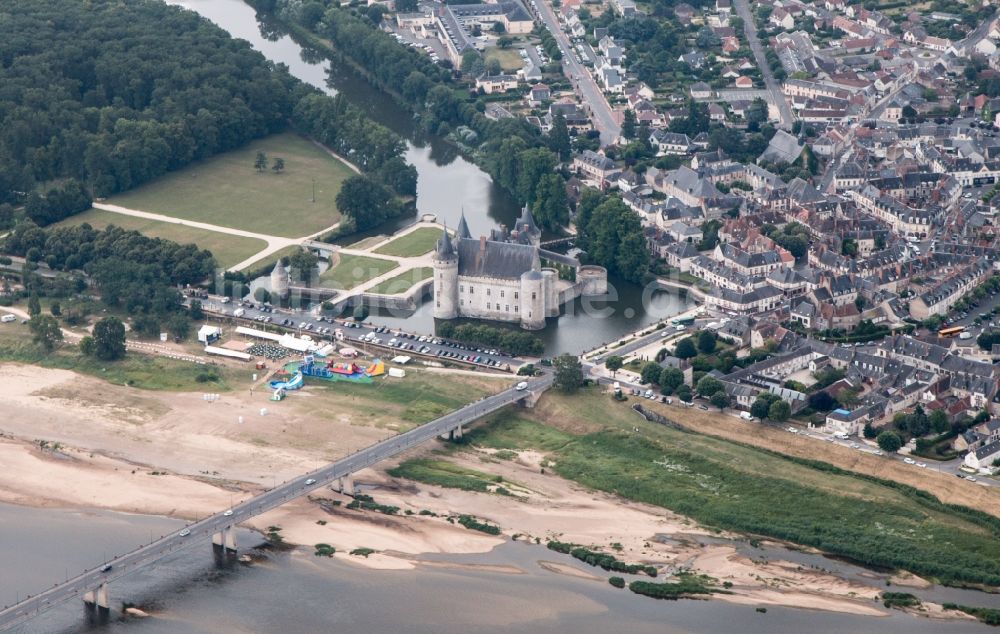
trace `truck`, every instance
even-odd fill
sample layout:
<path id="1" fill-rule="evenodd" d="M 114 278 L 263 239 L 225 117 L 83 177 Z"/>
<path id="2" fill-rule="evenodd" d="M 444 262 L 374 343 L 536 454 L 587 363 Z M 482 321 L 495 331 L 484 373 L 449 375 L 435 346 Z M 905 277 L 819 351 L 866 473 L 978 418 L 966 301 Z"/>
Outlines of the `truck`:
<path id="1" fill-rule="evenodd" d="M 234 317 L 243 317 L 245 314 L 245 309 L 241 307 L 234 310 L 233 313 Z"/>

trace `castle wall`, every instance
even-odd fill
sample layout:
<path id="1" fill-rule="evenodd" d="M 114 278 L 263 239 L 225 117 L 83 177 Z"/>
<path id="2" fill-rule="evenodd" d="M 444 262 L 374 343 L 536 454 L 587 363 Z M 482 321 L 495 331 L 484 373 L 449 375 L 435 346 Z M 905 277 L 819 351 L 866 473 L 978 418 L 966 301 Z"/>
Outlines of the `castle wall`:
<path id="1" fill-rule="evenodd" d="M 526 329 L 535 330 L 544 328 L 546 315 L 545 308 L 544 277 L 539 273 L 530 271 L 522 276 L 520 283 L 522 300 L 521 321 L 521 326 Z M 536 273 L 533 278 L 530 273 Z"/>
<path id="2" fill-rule="evenodd" d="M 521 321 L 522 298 L 520 281 L 515 279 L 493 278 L 459 276 L 457 286 L 458 314 L 464 317 L 517 322 Z"/>

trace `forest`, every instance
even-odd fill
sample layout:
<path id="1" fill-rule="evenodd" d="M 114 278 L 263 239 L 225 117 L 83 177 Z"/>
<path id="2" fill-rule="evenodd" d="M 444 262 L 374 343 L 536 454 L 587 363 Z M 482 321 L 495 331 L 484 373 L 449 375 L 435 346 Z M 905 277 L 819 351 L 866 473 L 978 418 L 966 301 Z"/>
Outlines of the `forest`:
<path id="1" fill-rule="evenodd" d="M 0 51 L 0 202 L 31 202 L 32 219 L 44 225 L 84 208 L 77 193 L 84 191 L 97 198 L 126 190 L 173 170 L 285 128 L 289 122 L 334 144 L 337 150 L 350 156 L 363 170 L 375 173 L 404 150 L 399 137 L 341 100 L 331 99 L 272 64 L 250 46 L 194 13 L 153 0 L 136 0 L 124 4 L 108 0 L 14 0 L 4 3 L 0 31 L 4 45 Z M 395 175 L 397 181 L 408 185 L 412 178 Z"/>

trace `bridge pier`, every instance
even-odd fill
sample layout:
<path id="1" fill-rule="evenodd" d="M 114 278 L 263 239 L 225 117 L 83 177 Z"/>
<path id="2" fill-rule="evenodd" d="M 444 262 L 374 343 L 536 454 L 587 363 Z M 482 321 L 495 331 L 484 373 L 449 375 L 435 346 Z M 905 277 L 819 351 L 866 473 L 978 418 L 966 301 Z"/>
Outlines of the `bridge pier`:
<path id="1" fill-rule="evenodd" d="M 463 435 L 463 428 L 464 427 L 460 426 L 456 428 L 448 431 L 448 432 L 440 434 L 439 438 L 443 440 L 448 441 L 456 442 L 462 439 Z"/>
<path id="2" fill-rule="evenodd" d="M 213 534 L 212 540 L 213 546 L 221 551 L 236 553 L 237 551 L 235 529 L 234 525 L 228 525 L 220 531 Z"/>
<path id="3" fill-rule="evenodd" d="M 352 473 L 339 478 L 336 484 L 331 486 L 334 490 L 340 493 L 353 496 L 357 492 Z"/>
<path id="4" fill-rule="evenodd" d="M 543 393 L 542 391 L 532 391 L 526 393 L 525 397 L 521 399 L 518 403 L 523 407 L 528 408 L 534 408 L 534 407 Z"/>
<path id="5" fill-rule="evenodd" d="M 83 596 L 84 605 L 87 613 L 88 620 L 92 622 L 98 621 L 103 622 L 107 621 L 110 613 L 110 608 L 107 583 L 102 583 L 97 589 L 86 592 Z"/>

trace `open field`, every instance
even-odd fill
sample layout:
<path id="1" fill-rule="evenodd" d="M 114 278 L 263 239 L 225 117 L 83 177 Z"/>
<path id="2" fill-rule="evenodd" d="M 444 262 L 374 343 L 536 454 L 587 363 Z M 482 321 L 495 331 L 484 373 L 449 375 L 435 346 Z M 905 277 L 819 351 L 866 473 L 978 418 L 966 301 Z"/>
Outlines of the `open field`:
<path id="1" fill-rule="evenodd" d="M 150 183 L 111 198 L 106 202 L 123 207 L 270 235 L 293 238 L 318 233 L 341 219 L 334 200 L 342 182 L 353 174 L 348 167 L 308 141 L 292 133 L 282 133 L 248 143 L 243 147 L 172 172 Z M 285 160 L 285 170 L 278 174 L 269 169 L 262 174 L 253 169 L 257 151 L 265 152 L 272 164 L 278 156 Z M 316 190 L 316 203 L 311 202 L 314 179 Z"/>
<path id="2" fill-rule="evenodd" d="M 702 434 L 683 432 L 646 422 L 623 404 L 596 390 L 588 390 L 572 397 L 548 393 L 531 413 L 508 410 L 492 417 L 492 423 L 466 433 L 466 443 L 485 448 L 541 450 L 557 474 L 586 486 L 637 501 L 664 507 L 710 526 L 790 541 L 856 560 L 863 564 L 902 569 L 947 582 L 1000 584 L 1000 519 L 965 507 L 950 506 L 908 486 L 844 471 L 828 464 L 796 458 Z"/>
<path id="3" fill-rule="evenodd" d="M 203 249 L 211 251 L 220 267 L 227 268 L 244 260 L 267 246 L 266 242 L 258 239 L 231 235 L 178 224 L 125 215 L 93 208 L 85 212 L 70 217 L 60 222 L 57 226 L 75 226 L 87 223 L 96 229 L 102 229 L 110 225 L 115 225 L 124 229 L 137 231 L 147 236 L 161 238 L 182 244 L 192 243 Z"/>
<path id="4" fill-rule="evenodd" d="M 199 366 L 192 363 L 163 357 L 146 355 L 129 352 L 122 361 L 110 363 L 82 355 L 74 342 L 66 341 L 49 354 L 32 342 L 32 337 L 28 327 L 17 322 L 0 325 L 0 362 L 10 361 L 36 365 L 46 368 L 70 370 L 100 378 L 113 384 L 148 390 L 178 391 L 191 390 L 222 392 L 230 390 L 234 373 L 225 367 Z"/>
<path id="5" fill-rule="evenodd" d="M 393 240 L 375 250 L 374 253 L 402 257 L 416 257 L 427 253 L 434 249 L 436 243 L 441 234 L 441 230 L 430 227 L 422 227 Z"/>
<path id="6" fill-rule="evenodd" d="M 525 65 L 516 48 L 512 48 L 502 49 L 498 47 L 490 47 L 484 53 L 485 62 L 494 59 L 499 61 L 503 71 L 507 72 L 519 70 Z"/>
<path id="7" fill-rule="evenodd" d="M 371 257 L 340 253 L 338 263 L 320 275 L 320 284 L 325 287 L 346 290 L 351 289 L 358 285 L 380 276 L 396 268 L 398 264 L 394 261 Z"/>
<path id="8" fill-rule="evenodd" d="M 369 292 L 383 294 L 397 294 L 402 293 L 410 289 L 414 284 L 433 277 L 433 269 L 430 267 L 420 267 L 402 273 L 397 276 L 386 280 L 371 288 Z"/>

